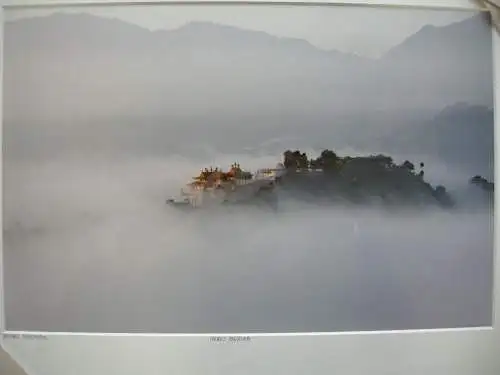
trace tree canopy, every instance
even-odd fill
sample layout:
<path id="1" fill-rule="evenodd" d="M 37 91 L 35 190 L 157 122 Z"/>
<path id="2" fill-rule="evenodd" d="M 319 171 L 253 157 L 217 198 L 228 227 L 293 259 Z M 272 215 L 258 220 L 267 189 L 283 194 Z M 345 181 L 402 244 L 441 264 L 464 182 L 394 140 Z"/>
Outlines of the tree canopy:
<path id="1" fill-rule="evenodd" d="M 286 150 L 283 155 L 285 168 L 289 169 L 289 181 L 292 189 L 305 190 L 315 192 L 314 197 L 322 191 L 327 196 L 331 195 L 358 201 L 377 196 L 386 201 L 404 202 L 408 203 L 423 201 L 434 202 L 447 207 L 452 206 L 452 200 L 444 186 L 438 186 L 434 188 L 424 180 L 423 162 L 418 163 L 418 172 L 413 162 L 406 160 L 400 164 L 396 164 L 391 156 L 380 154 L 365 156 L 339 156 L 334 150 L 324 149 L 316 158 L 310 157 L 305 153 L 298 150 Z M 293 172 L 308 172 L 313 169 L 313 174 Z M 478 180 L 477 176 L 473 179 Z"/>

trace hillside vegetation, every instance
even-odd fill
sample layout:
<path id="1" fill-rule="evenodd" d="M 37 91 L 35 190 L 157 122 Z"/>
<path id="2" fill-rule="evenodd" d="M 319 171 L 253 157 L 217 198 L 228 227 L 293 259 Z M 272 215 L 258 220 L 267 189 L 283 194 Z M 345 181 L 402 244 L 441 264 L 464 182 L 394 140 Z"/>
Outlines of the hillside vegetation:
<path id="1" fill-rule="evenodd" d="M 284 165 L 288 172 L 283 181 L 283 189 L 296 197 L 316 201 L 320 200 L 339 201 L 354 203 L 377 203 L 393 205 L 436 205 L 444 207 L 451 207 L 455 204 L 444 186 L 433 186 L 424 180 L 424 164 L 420 163 L 416 165 L 407 160 L 400 164 L 396 164 L 390 156 L 382 155 L 375 155 L 358 157 L 340 156 L 331 150 L 325 150 L 316 158 L 310 158 L 304 153 L 299 150 L 294 151 L 286 150 L 283 155 Z"/>

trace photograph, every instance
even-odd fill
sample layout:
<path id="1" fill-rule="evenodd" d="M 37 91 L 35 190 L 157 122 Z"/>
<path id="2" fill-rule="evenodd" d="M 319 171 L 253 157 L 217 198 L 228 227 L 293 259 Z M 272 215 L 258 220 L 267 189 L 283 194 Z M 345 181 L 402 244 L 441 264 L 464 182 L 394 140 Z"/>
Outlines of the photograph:
<path id="1" fill-rule="evenodd" d="M 5 10 L 3 56 L 3 259 L 5 330 L 14 331 L 97 333 L 231 334 L 328 333 L 484 327 L 492 325 L 493 306 L 494 212 L 494 104 L 492 32 L 486 12 L 353 6 L 163 4 L 159 5 L 58 7 Z"/>

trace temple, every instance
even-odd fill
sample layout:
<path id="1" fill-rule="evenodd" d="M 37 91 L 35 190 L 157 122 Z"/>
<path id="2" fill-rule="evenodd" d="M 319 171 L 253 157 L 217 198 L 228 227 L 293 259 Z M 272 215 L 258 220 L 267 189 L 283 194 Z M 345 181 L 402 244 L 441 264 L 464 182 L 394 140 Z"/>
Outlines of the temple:
<path id="1" fill-rule="evenodd" d="M 181 191 L 182 200 L 170 199 L 166 202 L 170 204 L 188 204 L 194 207 L 211 203 L 233 202 L 250 199 L 264 190 L 273 190 L 277 181 L 285 171 L 283 165 L 279 163 L 275 169 L 268 168 L 258 170 L 254 175 L 250 172 L 243 170 L 238 163 L 233 163 L 229 169 L 225 172 L 221 169 L 217 167 L 203 168 L 197 176 L 193 177 L 191 182 L 186 185 Z"/>

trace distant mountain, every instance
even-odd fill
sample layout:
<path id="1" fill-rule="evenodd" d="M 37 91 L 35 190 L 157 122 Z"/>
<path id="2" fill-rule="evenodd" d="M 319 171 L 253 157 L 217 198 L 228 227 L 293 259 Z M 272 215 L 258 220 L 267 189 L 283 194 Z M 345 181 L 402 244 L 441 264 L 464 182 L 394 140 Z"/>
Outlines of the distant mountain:
<path id="1" fill-rule="evenodd" d="M 485 106 L 471 105 L 464 103 L 458 103 L 444 109 L 432 119 L 424 123 L 416 124 L 410 128 L 406 128 L 394 131 L 391 137 L 386 139 L 385 148 L 399 152 L 403 151 L 420 155 L 427 154 L 439 158 L 449 164 L 461 167 L 464 171 L 468 171 L 473 174 L 484 174 L 492 177 L 494 166 L 494 110 Z"/>
<path id="2" fill-rule="evenodd" d="M 485 19 L 486 14 L 480 14 L 461 21 L 442 27 L 427 25 L 423 27 L 416 33 L 409 37 L 403 42 L 389 50 L 383 57 L 384 60 L 400 61 L 404 60 L 413 59 L 417 56 L 423 56 L 428 55 L 431 51 L 435 59 L 439 61 L 444 59 L 453 60 L 463 56 L 463 49 L 466 48 L 476 51 L 479 56 L 491 54 L 491 38 L 478 37 L 485 33 L 485 29 L 490 34 L 492 33 L 488 31 L 488 26 Z M 475 43 L 471 45 L 465 45 L 462 41 L 477 38 Z"/>
<path id="3" fill-rule="evenodd" d="M 426 138 L 432 138 L 431 143 L 440 157 L 444 160 L 466 165 L 477 166 L 478 172 L 489 175 L 493 171 L 494 157 L 494 116 L 493 109 L 480 106 L 471 106 L 461 103 L 442 111 L 435 119 L 428 124 L 428 134 Z"/>
<path id="4" fill-rule="evenodd" d="M 491 30 L 484 18 L 485 14 L 480 15 L 443 27 L 426 26 L 399 45 L 394 47 L 385 54 L 381 60 L 382 70 L 391 74 L 390 80 L 387 76 L 382 76 L 389 86 L 401 95 L 408 95 L 417 100 L 430 95 L 438 106 L 442 107 L 458 102 L 466 102 L 488 106 L 492 104 L 492 81 L 493 63 Z"/>
<path id="5" fill-rule="evenodd" d="M 59 14 L 7 22 L 5 26 L 5 117 L 9 119 L 35 118 L 75 120 L 84 117 L 141 116 L 197 116 L 202 118 L 223 116 L 244 118 L 258 112 L 265 119 L 280 115 L 284 127 L 289 119 L 300 117 L 323 123 L 330 118 L 352 114 L 368 114 L 377 109 L 396 111 L 421 108 L 436 109 L 458 101 L 466 101 L 473 104 L 491 105 L 493 90 L 491 80 L 491 31 L 476 17 L 445 27 L 427 27 L 394 48 L 380 60 L 372 60 L 336 51 L 321 50 L 302 40 L 276 37 L 265 33 L 203 22 L 190 23 L 176 30 L 151 31 L 122 21 L 85 14 Z"/>

